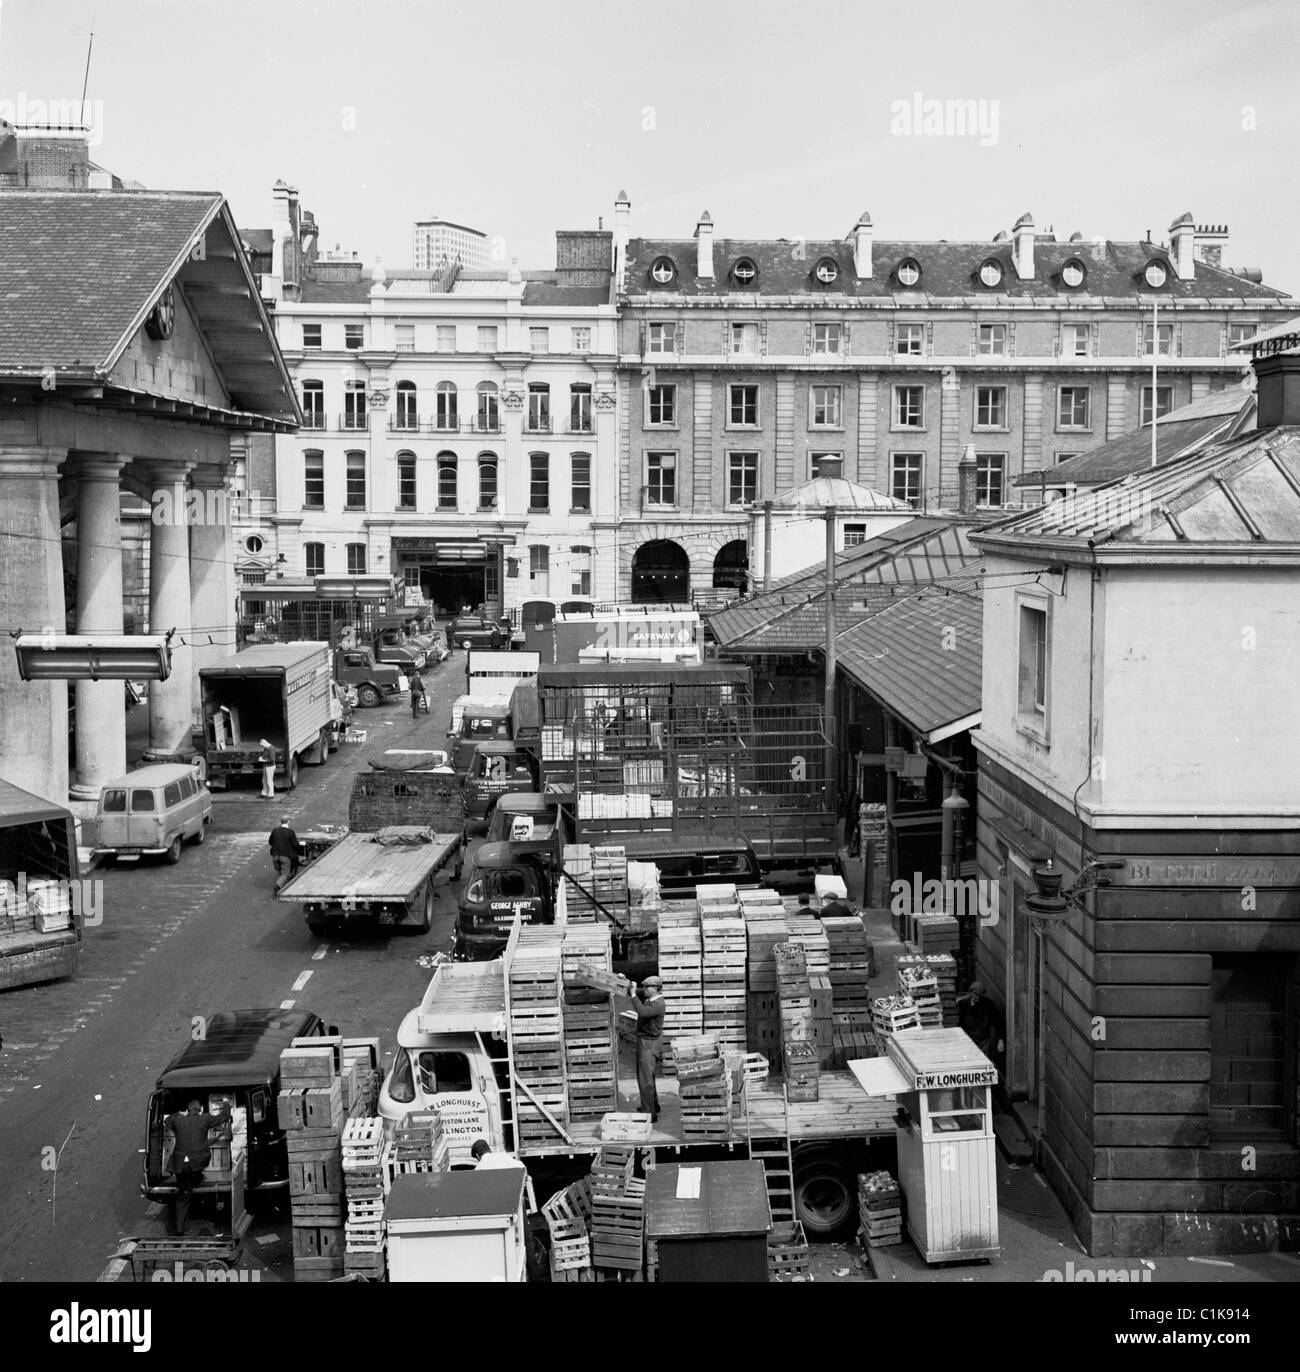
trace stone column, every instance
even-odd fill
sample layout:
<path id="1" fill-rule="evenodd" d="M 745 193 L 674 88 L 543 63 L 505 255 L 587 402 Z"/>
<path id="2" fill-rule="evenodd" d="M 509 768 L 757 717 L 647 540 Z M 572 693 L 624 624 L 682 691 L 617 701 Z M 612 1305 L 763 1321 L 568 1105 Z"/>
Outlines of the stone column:
<path id="1" fill-rule="evenodd" d="M 228 469 L 223 465 L 196 466 L 190 477 L 191 490 L 196 494 L 194 522 L 189 525 L 190 555 L 190 624 L 195 632 L 187 636 L 192 644 L 192 680 L 191 707 L 195 720 L 202 718 L 198 670 L 234 653 L 236 616 L 232 510 L 228 484 Z"/>
<path id="2" fill-rule="evenodd" d="M 123 631 L 123 592 L 122 537 L 119 478 L 126 459 L 116 454 L 79 452 L 72 454 L 77 483 L 77 584 L 76 633 L 83 635 L 120 635 Z M 76 781 L 69 790 L 72 800 L 89 801 L 97 799 L 102 785 L 127 771 L 125 690 L 122 681 L 80 681 L 75 684 L 76 716 Z"/>
<path id="3" fill-rule="evenodd" d="M 3 608 L 5 630 L 66 632 L 66 623 L 57 470 L 67 455 L 62 447 L 0 447 L 0 604 Z M 67 687 L 64 681 L 21 682 L 12 642 L 6 638 L 0 646 L 0 777 L 23 789 L 64 805 L 68 790 L 67 732 L 68 728 Z"/>
<path id="4" fill-rule="evenodd" d="M 150 686 L 150 742 L 144 758 L 149 763 L 192 757 L 193 683 L 191 608 L 189 537 L 187 518 L 188 473 L 193 463 L 147 463 L 155 487 L 151 495 L 150 584 L 150 633 L 161 634 L 177 629 L 171 643 L 171 673 L 166 681 L 153 681 Z"/>

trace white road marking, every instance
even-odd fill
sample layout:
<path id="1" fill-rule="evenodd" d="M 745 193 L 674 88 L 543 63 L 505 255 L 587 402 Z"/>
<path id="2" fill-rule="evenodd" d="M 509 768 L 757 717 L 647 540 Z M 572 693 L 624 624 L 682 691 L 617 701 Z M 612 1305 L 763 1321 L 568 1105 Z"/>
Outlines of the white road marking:
<path id="1" fill-rule="evenodd" d="M 310 969 L 301 973 L 292 985 L 291 990 L 295 992 L 302 992 L 313 973 Z"/>
<path id="2" fill-rule="evenodd" d="M 294 1008 L 296 1002 L 291 999 L 282 1001 L 279 1008 L 283 1010 L 290 1010 Z"/>
<path id="3" fill-rule="evenodd" d="M 328 944 L 322 944 L 312 955 L 312 960 L 322 960 L 328 955 Z"/>

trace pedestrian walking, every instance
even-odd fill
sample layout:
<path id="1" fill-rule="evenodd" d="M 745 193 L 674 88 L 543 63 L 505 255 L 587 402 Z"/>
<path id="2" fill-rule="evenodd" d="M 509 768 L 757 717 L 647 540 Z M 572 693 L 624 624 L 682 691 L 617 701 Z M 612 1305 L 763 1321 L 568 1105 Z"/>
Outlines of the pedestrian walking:
<path id="1" fill-rule="evenodd" d="M 662 1054 L 663 1027 L 666 1004 L 662 992 L 662 980 L 656 975 L 645 979 L 638 988 L 637 983 L 631 983 L 630 994 L 632 1007 L 637 1016 L 636 1048 L 637 1056 L 637 1079 L 641 1112 L 650 1114 L 653 1123 L 658 1121 L 659 1111 L 656 1077 Z"/>
<path id="2" fill-rule="evenodd" d="M 173 1235 L 184 1235 L 194 1188 L 202 1183 L 204 1171 L 211 1159 L 211 1149 L 208 1136 L 211 1130 L 222 1129 L 224 1137 L 231 1137 L 231 1112 L 228 1104 L 223 1105 L 221 1113 L 215 1116 L 205 1110 L 198 1098 L 188 1102 L 185 1112 L 177 1112 L 166 1118 L 164 1128 L 172 1142 L 171 1167 L 177 1186 L 172 1228 Z"/>
<path id="3" fill-rule="evenodd" d="M 277 894 L 283 885 L 297 874 L 300 865 L 298 836 L 291 826 L 289 816 L 285 814 L 278 825 L 270 831 L 269 840 L 270 855 L 275 872 L 275 890 Z"/>
<path id="4" fill-rule="evenodd" d="M 422 677 L 417 669 L 410 678 L 410 697 L 412 718 L 416 719 L 422 707 L 425 689 Z"/>
<path id="5" fill-rule="evenodd" d="M 274 786 L 276 759 L 276 751 L 273 745 L 264 738 L 259 741 L 260 752 L 257 761 L 263 770 L 262 798 L 274 798 L 275 793 Z"/>

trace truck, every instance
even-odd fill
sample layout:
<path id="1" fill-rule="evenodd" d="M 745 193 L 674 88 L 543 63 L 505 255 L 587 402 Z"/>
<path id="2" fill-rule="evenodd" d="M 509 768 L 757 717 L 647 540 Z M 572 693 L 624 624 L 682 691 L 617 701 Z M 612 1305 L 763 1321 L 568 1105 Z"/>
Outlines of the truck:
<path id="1" fill-rule="evenodd" d="M 507 1002 L 507 975 L 518 934 L 513 932 L 504 959 L 480 963 L 446 963 L 436 967 L 421 1002 L 401 1020 L 393 1064 L 380 1090 L 379 1114 L 396 1126 L 410 1113 L 443 1107 L 444 1125 L 467 1139 L 483 1137 L 493 1150 L 514 1152 L 534 1178 L 539 1200 L 584 1173 L 601 1149 L 601 1118 L 566 1120 L 554 1142 L 541 1143 L 517 1137 L 518 1106 L 536 1101 L 530 1089 L 517 1078 Z M 704 1160 L 720 1155 L 767 1159 L 775 1201 L 784 1173 L 786 1198 L 811 1239 L 833 1238 L 857 1221 L 857 1173 L 895 1165 L 895 1098 L 868 1096 L 849 1070 L 821 1071 L 817 1102 L 788 1101 L 781 1078 L 773 1076 L 747 1084 L 744 1117 L 733 1121 L 729 1140 L 702 1142 L 688 1138 L 682 1129 L 675 1078 L 660 1078 L 661 1115 L 644 1144 L 657 1162 Z M 635 1082 L 620 1074 L 619 1095 L 624 1101 L 636 1098 Z"/>
<path id="2" fill-rule="evenodd" d="M 452 881 L 460 880 L 464 847 L 464 822 L 461 792 L 453 777 L 443 773 L 396 769 L 373 769 L 354 778 L 349 804 L 348 831 L 281 887 L 278 899 L 302 905 L 307 927 L 317 935 L 362 924 L 430 931 L 436 897 L 434 886 L 438 874 L 453 866 Z"/>
<path id="3" fill-rule="evenodd" d="M 0 779 L 0 990 L 72 977 L 77 971 L 87 910 L 83 898 L 86 889 L 80 879 L 75 819 L 70 810 Z"/>
<path id="4" fill-rule="evenodd" d="M 383 700 L 397 696 L 407 689 L 407 679 L 397 666 L 377 661 L 369 650 L 364 648 L 339 648 L 334 653 L 335 680 L 356 690 L 358 706 L 370 708 L 380 705 Z"/>
<path id="5" fill-rule="evenodd" d="M 536 653 L 472 649 L 467 653 L 466 692 L 453 702 L 451 725 L 448 736 L 452 741 L 452 760 L 457 773 L 464 776 L 468 770 L 477 745 L 481 742 L 503 742 L 514 738 L 514 715 L 512 703 L 516 689 L 536 676 L 540 664 Z"/>
<path id="6" fill-rule="evenodd" d="M 322 765 L 337 747 L 344 718 L 344 705 L 334 686 L 330 649 L 326 643 L 301 641 L 253 646 L 199 670 L 205 748 L 204 753 L 208 783 L 212 788 L 225 789 L 233 777 L 261 776 L 261 739 L 273 744 L 276 754 L 276 781 L 289 789 L 296 787 L 300 761 Z"/>

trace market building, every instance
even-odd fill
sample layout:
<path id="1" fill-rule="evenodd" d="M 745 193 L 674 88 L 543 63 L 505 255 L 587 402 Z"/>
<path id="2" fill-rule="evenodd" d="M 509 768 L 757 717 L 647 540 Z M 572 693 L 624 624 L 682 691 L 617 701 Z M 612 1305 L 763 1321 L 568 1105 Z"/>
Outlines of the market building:
<path id="1" fill-rule="evenodd" d="M 683 601 L 725 585 L 750 534 L 751 510 L 828 471 L 924 511 L 958 508 L 959 464 L 968 447 L 974 453 L 977 506 L 996 509 L 1012 504 L 1016 478 L 1101 446 L 1159 415 L 1238 381 L 1241 361 L 1228 348 L 1295 307 L 1254 273 L 1221 266 L 1228 231 L 1181 216 L 1169 227 L 1170 242 L 1058 239 L 1027 215 L 989 241 L 878 240 L 865 212 L 844 238 L 763 240 L 723 237 L 706 211 L 689 238 L 633 238 L 630 199 L 622 192 L 615 204 L 615 266 L 619 304 L 620 484 L 617 592 L 621 599 Z"/>
<path id="2" fill-rule="evenodd" d="M 979 755 L 978 857 L 981 879 L 999 890 L 1002 919 L 981 929 L 980 970 L 1007 1014 L 1007 1087 L 1040 1122 L 1040 1161 L 1092 1255 L 1241 1251 L 1296 1244 L 1300 1197 L 1300 842 L 1294 780 L 1300 761 L 1294 683 L 1300 636 L 1296 607 L 1300 551 L 1300 355 L 1257 358 L 1257 430 L 1152 469 L 1061 500 L 971 536 L 985 561 L 982 704 L 975 744 Z"/>
<path id="3" fill-rule="evenodd" d="M 197 708 L 197 669 L 234 648 L 235 591 L 228 493 L 232 433 L 291 432 L 299 418 L 292 388 L 227 204 L 220 194 L 106 189 L 62 190 L 0 189 L 0 227 L 6 246 L 0 266 L 0 393 L 5 405 L 0 437 L 0 596 L 11 631 L 121 635 L 126 605 L 148 611 L 132 616 L 135 631 L 173 632 L 169 678 L 150 684 L 149 758 L 187 757 Z M 7 782 L 53 800 L 95 797 L 102 783 L 126 771 L 125 695 L 122 681 L 20 681 L 13 651 L 0 654 L 0 750 Z M 124 510 L 147 509 L 138 548 L 124 547 Z M 85 140 L 69 155 L 85 160 Z"/>

